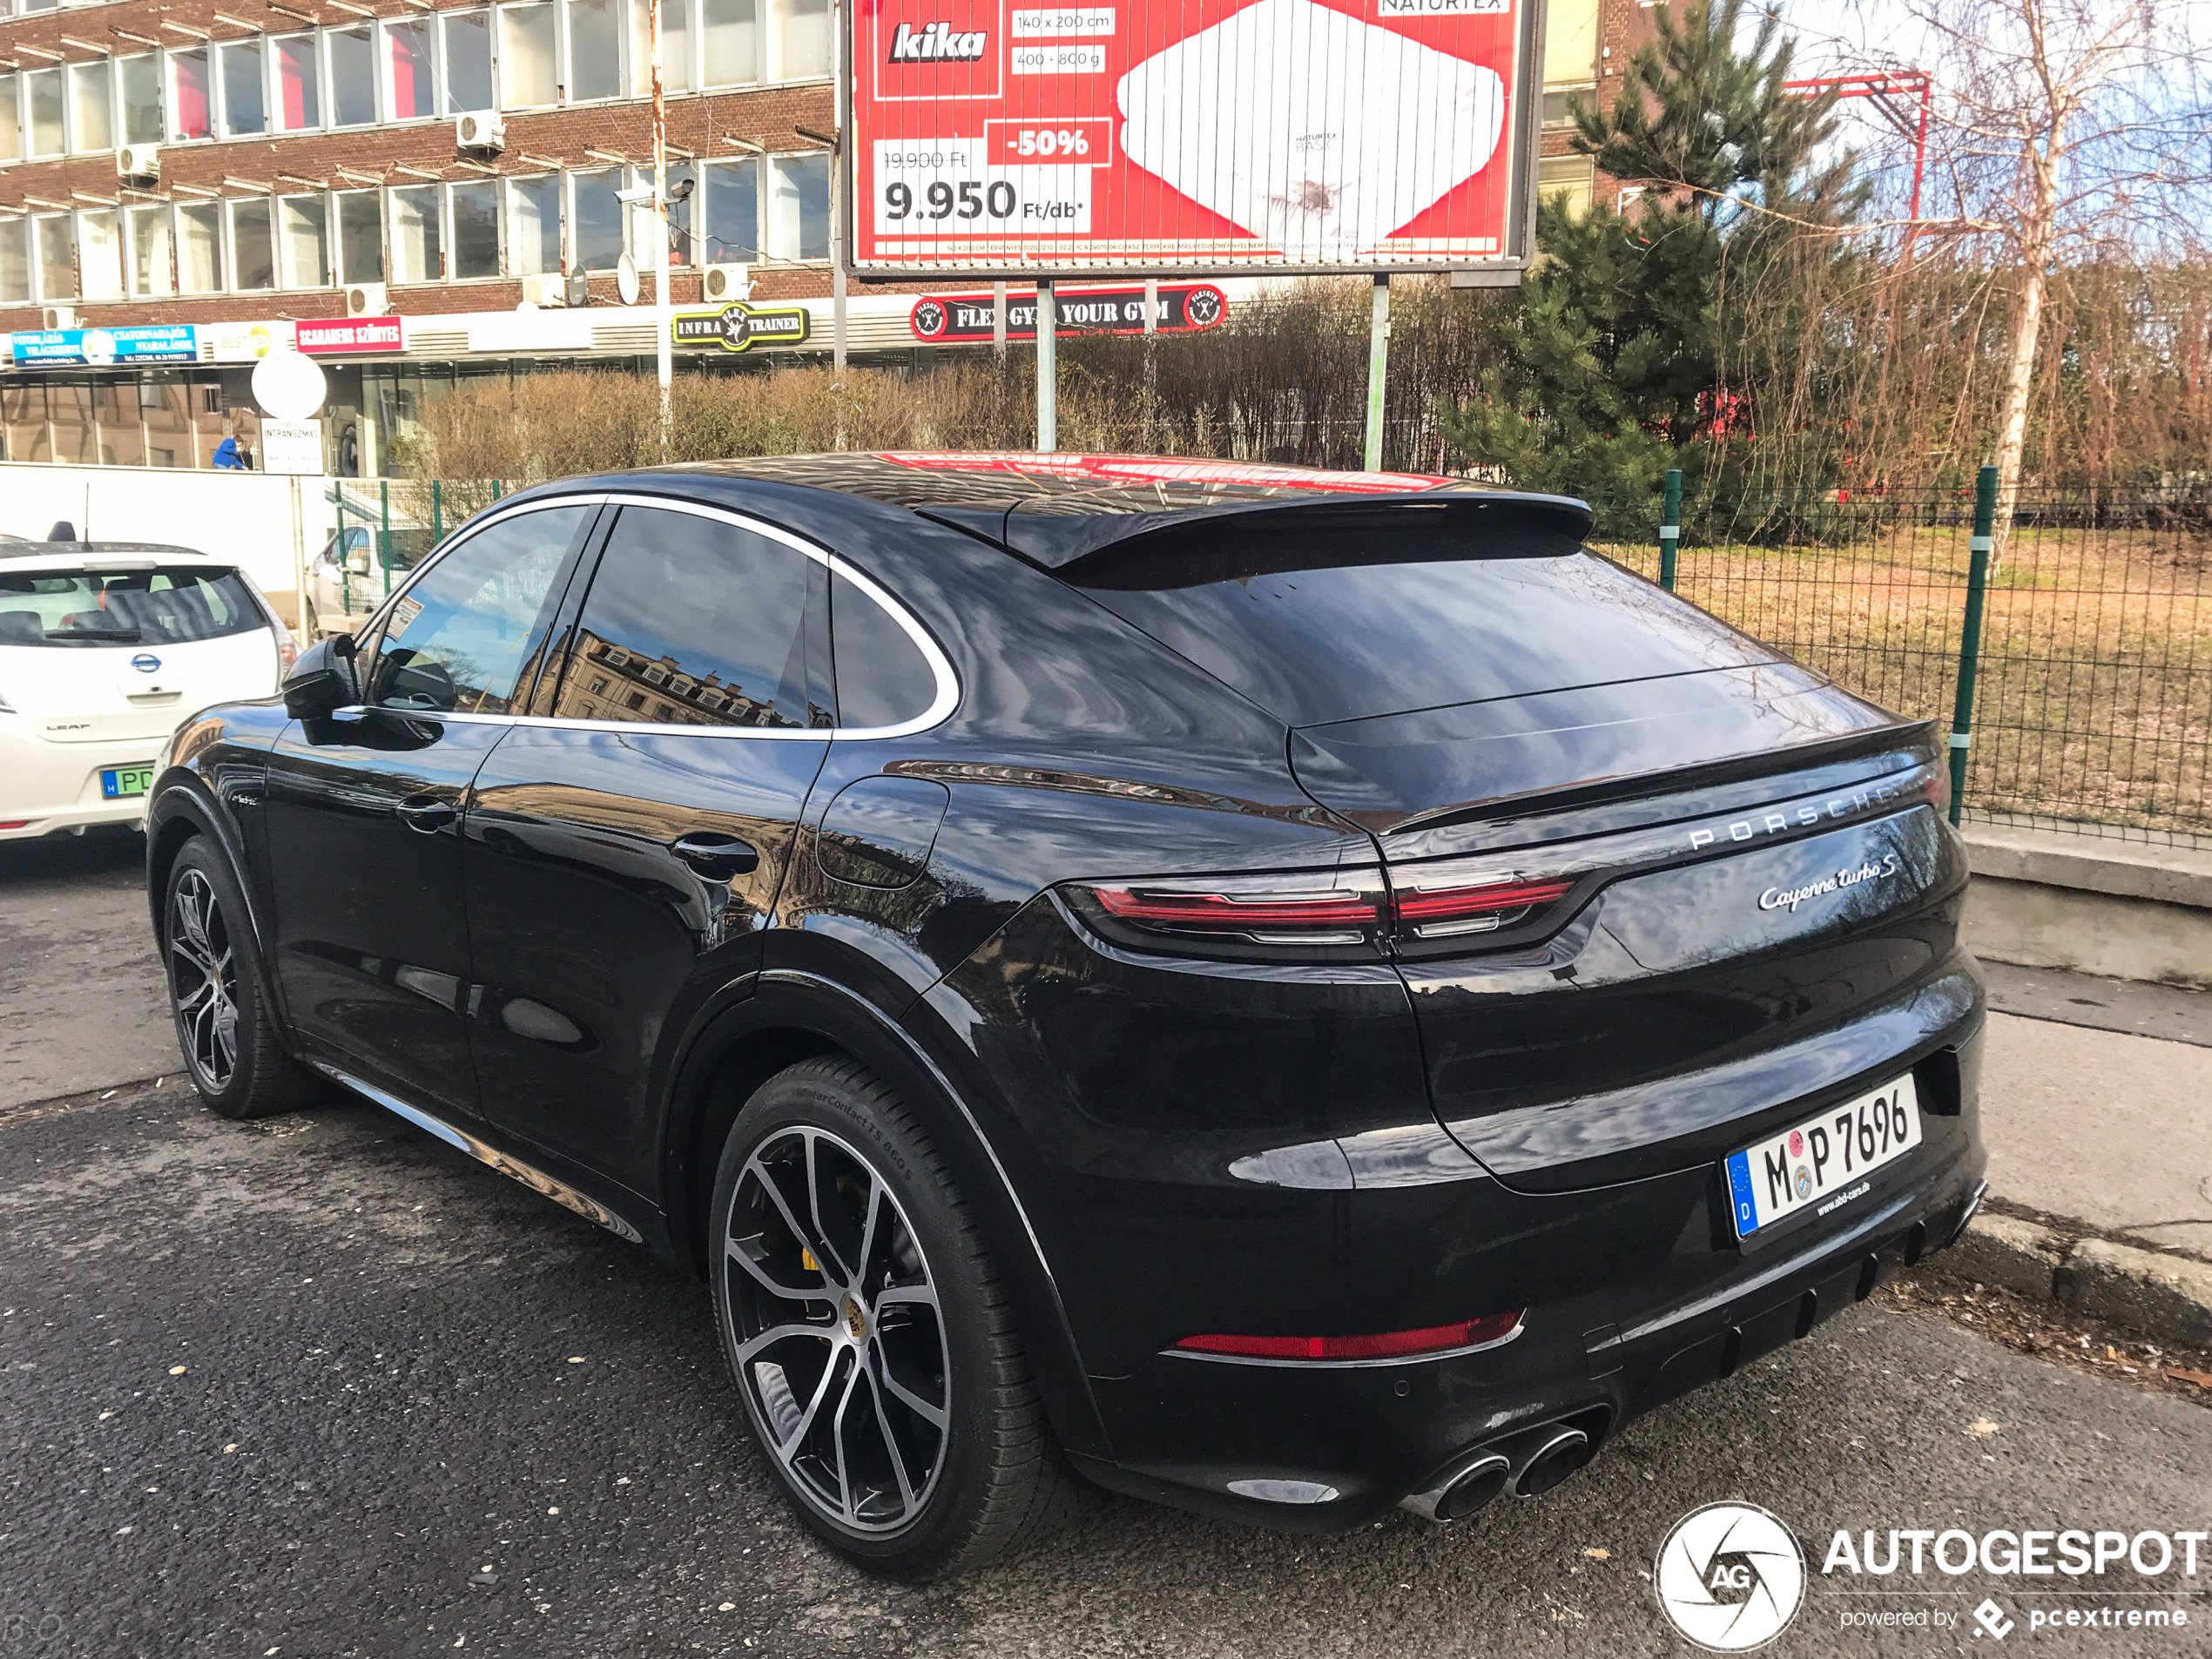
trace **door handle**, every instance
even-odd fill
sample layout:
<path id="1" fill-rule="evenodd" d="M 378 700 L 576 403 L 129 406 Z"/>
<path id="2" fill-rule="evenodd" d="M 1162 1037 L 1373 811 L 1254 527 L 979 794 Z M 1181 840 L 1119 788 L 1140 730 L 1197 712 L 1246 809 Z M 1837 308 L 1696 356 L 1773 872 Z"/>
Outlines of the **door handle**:
<path id="1" fill-rule="evenodd" d="M 434 833 L 455 823 L 459 816 L 458 809 L 451 801 L 435 795 L 417 795 L 400 801 L 395 808 L 396 815 L 411 829 L 423 833 Z"/>
<path id="2" fill-rule="evenodd" d="M 759 865 L 759 853 L 749 842 L 719 832 L 696 832 L 671 842 L 670 851 L 699 874 L 712 880 L 724 881 L 754 872 Z"/>

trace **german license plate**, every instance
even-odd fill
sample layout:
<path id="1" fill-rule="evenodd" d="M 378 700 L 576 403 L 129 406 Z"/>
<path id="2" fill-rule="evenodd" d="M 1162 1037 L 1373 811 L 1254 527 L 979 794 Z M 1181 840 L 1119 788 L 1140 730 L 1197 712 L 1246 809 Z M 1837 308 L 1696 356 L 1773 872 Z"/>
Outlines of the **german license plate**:
<path id="1" fill-rule="evenodd" d="M 1807 1212 L 1826 1217 L 1870 1190 L 1869 1176 L 1922 1143 L 1920 1115 L 1913 1078 L 1908 1074 L 1877 1090 L 1808 1119 L 1772 1137 L 1730 1155 L 1724 1164 L 1736 1233 L 1743 1240 L 1778 1222 Z"/>
<path id="2" fill-rule="evenodd" d="M 100 774 L 104 798 L 111 799 L 142 796 L 149 790 L 154 773 L 154 766 L 145 765 L 103 769 Z"/>

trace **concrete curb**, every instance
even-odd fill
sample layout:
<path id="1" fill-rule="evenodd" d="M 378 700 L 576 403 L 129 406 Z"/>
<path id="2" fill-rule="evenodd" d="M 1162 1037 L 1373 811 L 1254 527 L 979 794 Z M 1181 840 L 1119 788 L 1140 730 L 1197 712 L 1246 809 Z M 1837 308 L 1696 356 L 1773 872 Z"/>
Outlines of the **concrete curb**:
<path id="1" fill-rule="evenodd" d="M 2091 1237 L 2068 1245 L 2060 1234 L 2037 1222 L 1983 1211 L 1954 1245 L 1932 1260 L 1941 1271 L 2042 1300 L 2054 1300 L 2071 1309 L 2151 1339 L 2212 1347 L 2212 1264 Z"/>

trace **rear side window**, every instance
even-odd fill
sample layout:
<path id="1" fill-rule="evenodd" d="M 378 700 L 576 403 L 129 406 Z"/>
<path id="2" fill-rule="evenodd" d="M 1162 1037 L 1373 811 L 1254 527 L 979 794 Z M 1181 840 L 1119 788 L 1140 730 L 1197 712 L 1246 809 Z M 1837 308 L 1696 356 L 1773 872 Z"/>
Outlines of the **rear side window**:
<path id="1" fill-rule="evenodd" d="M 389 616 L 371 675 L 369 701 L 380 706 L 462 713 L 510 713 L 532 678 L 525 674 L 550 620 L 554 579 L 593 510 L 587 505 L 524 512 L 480 530 L 451 550 L 397 601 Z"/>
<path id="2" fill-rule="evenodd" d="M 659 509 L 624 507 L 614 526 L 580 616 L 555 705 L 546 711 L 559 718 L 726 727 L 804 727 L 812 724 L 806 698 L 806 626 L 808 559 L 798 548 L 722 520 Z"/>
<path id="3" fill-rule="evenodd" d="M 0 645 L 75 647 L 178 644 L 241 633 L 268 625 L 240 577 L 230 570 L 158 569 L 123 572 L 0 572 Z"/>
<path id="4" fill-rule="evenodd" d="M 853 582 L 833 573 L 831 584 L 833 636 L 840 728 L 891 727 L 919 718 L 930 710 L 936 695 L 935 676 L 927 659 L 902 626 Z"/>

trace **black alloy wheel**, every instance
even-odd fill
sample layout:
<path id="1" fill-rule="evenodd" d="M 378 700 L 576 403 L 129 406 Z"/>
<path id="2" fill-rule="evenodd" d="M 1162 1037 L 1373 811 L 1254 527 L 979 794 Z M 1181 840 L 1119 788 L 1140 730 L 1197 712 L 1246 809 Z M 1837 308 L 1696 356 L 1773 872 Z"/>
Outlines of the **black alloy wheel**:
<path id="1" fill-rule="evenodd" d="M 311 1103 L 320 1091 L 313 1076 L 286 1053 L 264 1003 L 260 971 L 242 894 L 221 853 L 197 836 L 179 852 L 168 879 L 161 941 L 174 1022 L 189 1076 L 206 1104 L 224 1116 L 243 1120 L 291 1110 Z"/>

